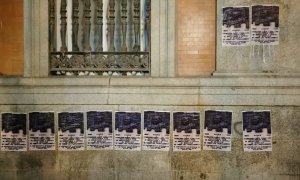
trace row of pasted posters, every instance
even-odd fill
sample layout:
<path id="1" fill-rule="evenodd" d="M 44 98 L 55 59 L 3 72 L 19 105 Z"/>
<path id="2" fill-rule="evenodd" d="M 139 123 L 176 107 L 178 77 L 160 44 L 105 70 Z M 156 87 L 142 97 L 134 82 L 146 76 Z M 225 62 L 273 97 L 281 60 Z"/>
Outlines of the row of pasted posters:
<path id="1" fill-rule="evenodd" d="M 64 112 L 58 113 L 58 131 L 57 135 L 58 145 L 58 150 L 63 151 L 86 150 L 130 150 L 134 151 L 145 150 L 152 150 L 169 151 L 170 147 L 171 113 L 159 111 L 144 111 L 143 122 L 141 112 L 115 112 L 113 122 L 113 115 L 112 111 L 90 111 L 86 113 L 80 112 Z M 56 150 L 55 123 L 55 112 L 31 112 L 27 114 L 23 113 L 2 113 L 1 151 L 26 151 L 28 142 L 30 150 Z M 243 113 L 243 129 L 244 151 L 272 151 L 271 120 L 270 111 L 249 111 Z M 208 150 L 231 151 L 232 127 L 232 112 L 228 111 L 221 111 L 209 110 L 205 112 L 203 136 L 203 149 Z M 173 129 L 173 151 L 201 151 L 200 123 L 200 112 L 173 112 L 172 131 Z M 27 136 L 27 117 L 28 115 L 29 133 Z"/>
<path id="2" fill-rule="evenodd" d="M 254 45 L 279 45 L 279 5 L 252 5 L 251 8 L 251 29 L 250 26 L 250 6 L 240 7 L 223 7 L 223 15 L 222 38 L 222 46 L 246 46 L 251 44 Z"/>

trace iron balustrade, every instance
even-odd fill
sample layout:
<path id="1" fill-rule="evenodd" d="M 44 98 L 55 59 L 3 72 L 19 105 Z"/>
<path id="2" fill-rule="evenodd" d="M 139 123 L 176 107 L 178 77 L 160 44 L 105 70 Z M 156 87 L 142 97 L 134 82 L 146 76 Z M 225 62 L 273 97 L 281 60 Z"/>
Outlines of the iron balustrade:
<path id="1" fill-rule="evenodd" d="M 150 59 L 151 9 L 151 0 L 49 0 L 49 49 L 50 53 L 49 58 L 49 71 L 50 75 L 85 76 L 85 75 L 116 76 L 145 76 L 150 75 L 150 67 L 151 63 Z"/>

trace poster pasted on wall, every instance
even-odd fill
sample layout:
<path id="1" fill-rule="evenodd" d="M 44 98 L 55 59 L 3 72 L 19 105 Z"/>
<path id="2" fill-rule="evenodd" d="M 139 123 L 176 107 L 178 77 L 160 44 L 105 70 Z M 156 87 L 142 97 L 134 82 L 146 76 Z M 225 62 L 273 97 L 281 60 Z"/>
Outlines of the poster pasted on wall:
<path id="1" fill-rule="evenodd" d="M 140 151 L 141 149 L 141 113 L 139 112 L 116 112 L 115 115 L 115 140 L 114 138 L 115 144 L 115 150 L 123 150 Z"/>
<path id="2" fill-rule="evenodd" d="M 223 7 L 223 15 L 222 36 L 222 45 L 225 46 L 246 46 L 250 44 L 250 34 L 249 7 Z"/>
<path id="3" fill-rule="evenodd" d="M 232 116 L 232 112 L 225 111 L 221 111 L 207 110 L 209 111 L 205 111 L 204 133 L 204 145 L 202 149 L 207 150 L 231 151 L 231 136 Z"/>
<path id="4" fill-rule="evenodd" d="M 257 151 L 272 151 L 272 142 L 271 121 L 271 115 L 270 111 L 246 111 L 248 112 L 243 112 L 243 139 L 244 151 L 248 152 Z"/>
<path id="5" fill-rule="evenodd" d="M 84 143 L 85 138 L 84 137 L 84 116 L 82 112 L 60 112 L 62 113 L 58 113 L 58 146 L 59 150 L 64 151 L 73 151 L 84 150 L 85 145 L 84 147 L 85 141 Z"/>
<path id="6" fill-rule="evenodd" d="M 54 121 L 54 112 L 30 112 L 29 115 L 29 150 L 55 150 L 55 142 Z"/>
<path id="7" fill-rule="evenodd" d="M 251 38 L 252 44 L 257 45 L 278 45 L 279 43 L 279 5 L 253 5 L 252 8 L 252 15 L 251 34 Z"/>
<path id="8" fill-rule="evenodd" d="M 173 151 L 199 151 L 201 150 L 200 129 L 200 112 L 174 112 L 173 115 L 173 137 L 174 141 L 173 146 Z"/>
<path id="9" fill-rule="evenodd" d="M 1 150 L 4 151 L 27 151 L 27 141 L 26 120 L 26 116 L 28 116 L 24 113 L 2 113 L 2 122 L 1 143 Z"/>
<path id="10" fill-rule="evenodd" d="M 170 145 L 170 112 L 150 111 L 144 111 L 144 127 L 143 146 L 143 150 L 154 150 L 169 151 Z"/>
<path id="11" fill-rule="evenodd" d="M 88 111 L 87 114 L 87 150 L 112 150 L 113 148 L 113 143 L 112 122 L 112 111 Z"/>

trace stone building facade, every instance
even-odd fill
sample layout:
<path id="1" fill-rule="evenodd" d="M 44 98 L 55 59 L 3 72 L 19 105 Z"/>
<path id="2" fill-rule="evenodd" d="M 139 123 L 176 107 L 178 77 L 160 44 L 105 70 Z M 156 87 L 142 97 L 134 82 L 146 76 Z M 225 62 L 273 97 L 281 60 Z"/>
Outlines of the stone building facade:
<path id="1" fill-rule="evenodd" d="M 214 72 L 209 76 L 190 77 L 178 76 L 176 72 L 176 4 L 181 0 L 152 0 L 151 8 L 152 12 L 151 67 L 151 76 L 138 78 L 118 77 L 53 77 L 48 75 L 48 11 L 48 0 L 24 0 L 24 30 L 25 38 L 24 61 L 24 77 L 0 77 L 0 112 L 56 111 L 54 112 L 100 110 L 126 111 L 162 110 L 167 111 L 201 111 L 201 128 L 203 128 L 204 111 L 209 109 L 216 110 L 229 110 L 233 112 L 232 152 L 203 151 L 182 153 L 170 151 L 166 152 L 156 152 L 142 151 L 138 152 L 118 151 L 92 151 L 70 152 L 52 151 L 0 152 L 0 169 L 1 179 L 106 179 L 125 180 L 129 179 L 144 180 L 163 180 L 170 179 L 179 180 L 218 179 L 293 180 L 300 179 L 300 64 L 299 60 L 300 54 L 300 23 L 299 19 L 300 5 L 298 0 L 217 0 L 216 19 L 216 67 Z M 278 4 L 280 8 L 280 41 L 279 45 L 271 47 L 272 53 L 267 64 L 264 65 L 262 53 L 255 58 L 251 58 L 252 47 L 257 52 L 264 52 L 261 46 L 233 47 L 222 47 L 221 33 L 222 23 L 222 6 L 249 6 L 254 4 Z M 273 152 L 243 152 L 242 125 L 242 111 L 248 110 L 271 110 L 273 143 Z"/>

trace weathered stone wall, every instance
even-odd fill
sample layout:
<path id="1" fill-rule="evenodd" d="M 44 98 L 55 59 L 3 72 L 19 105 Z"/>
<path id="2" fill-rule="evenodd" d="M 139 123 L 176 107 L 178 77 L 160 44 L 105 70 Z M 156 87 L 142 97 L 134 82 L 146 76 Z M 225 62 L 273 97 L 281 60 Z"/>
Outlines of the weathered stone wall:
<path id="1" fill-rule="evenodd" d="M 213 109 L 233 110 L 233 143 L 231 152 L 223 152 L 207 151 L 184 153 L 164 152 L 93 151 L 71 152 L 50 151 L 46 152 L 39 151 L 17 152 L 0 152 L 0 179 L 6 180 L 23 179 L 37 180 L 44 179 L 64 180 L 75 179 L 126 180 L 131 179 L 142 180 L 197 180 L 201 179 L 222 180 L 248 179 L 259 180 L 291 180 L 300 179 L 300 112 L 299 49 L 299 5 L 298 0 L 266 0 L 262 1 L 238 0 L 217 0 L 218 7 L 217 72 L 218 77 L 198 78 L 161 78 L 165 77 L 173 77 L 175 73 L 174 42 L 174 0 L 154 0 L 153 11 L 165 14 L 153 21 L 157 30 L 152 45 L 162 44 L 164 48 L 155 47 L 153 59 L 154 64 L 154 78 L 47 78 L 48 61 L 47 28 L 47 5 L 46 0 L 26 0 L 25 6 L 26 12 L 26 24 L 25 55 L 25 78 L 0 78 L 0 112 L 65 111 L 111 110 L 115 111 L 132 110 L 136 111 L 151 110 L 182 111 L 201 111 L 201 128 L 203 130 L 204 110 Z M 275 3 L 280 4 L 281 15 L 280 20 L 280 46 L 274 46 L 274 61 L 278 70 L 271 69 L 274 73 L 259 74 L 268 70 L 263 67 L 260 59 L 254 60 L 249 58 L 250 47 L 238 48 L 221 48 L 220 43 L 220 10 L 222 6 L 239 5 L 250 5 L 256 3 Z M 242 140 L 241 112 L 246 110 L 272 110 L 273 152 L 243 153 Z M 165 12 L 169 7 L 173 7 L 172 11 Z M 233 78 L 226 75 L 239 75 Z M 174 43 L 165 44 L 166 41 Z"/>
<path id="2" fill-rule="evenodd" d="M 298 0 L 218 0 L 217 9 L 218 14 L 217 19 L 218 26 L 217 27 L 217 73 L 228 73 L 229 75 L 232 73 L 252 73 L 254 72 L 259 73 L 270 72 L 277 74 L 295 73 L 299 74 L 300 65 L 299 60 L 300 53 L 299 49 L 300 43 L 300 38 L 299 31 L 300 25 L 299 16 L 300 6 Z M 280 6 L 280 15 L 279 19 L 280 33 L 279 45 L 273 46 L 256 46 L 234 47 L 222 47 L 222 7 L 227 6 L 247 6 L 256 5 L 259 4 L 275 4 Z M 263 62 L 264 56 L 266 64 Z"/>
<path id="3" fill-rule="evenodd" d="M 0 169 L 1 179 L 97 179 L 120 180 L 135 179 L 188 180 L 209 179 L 213 180 L 224 179 L 228 180 L 237 179 L 270 179 L 275 180 L 280 179 L 300 179 L 300 142 L 299 138 L 300 122 L 300 102 L 299 93 L 300 86 L 298 78 L 199 78 L 187 79 L 167 78 L 163 79 L 149 78 L 145 79 L 99 78 L 82 78 L 78 79 L 68 78 L 55 79 L 51 78 L 33 78 L 9 79 L 1 80 L 0 97 L 1 102 L 0 111 L 5 112 L 10 111 L 19 112 L 42 111 L 86 111 L 90 110 L 137 111 L 151 110 L 178 111 L 201 111 L 201 129 L 203 129 L 204 111 L 210 109 L 233 110 L 233 140 L 231 152 L 223 152 L 207 151 L 182 153 L 176 152 L 154 152 L 144 151 L 138 152 L 116 151 L 93 151 L 71 152 L 52 151 L 44 152 L 40 151 L 16 152 L 0 152 Z M 273 152 L 259 152 L 249 153 L 243 152 L 242 137 L 242 112 L 248 110 L 272 110 Z"/>

